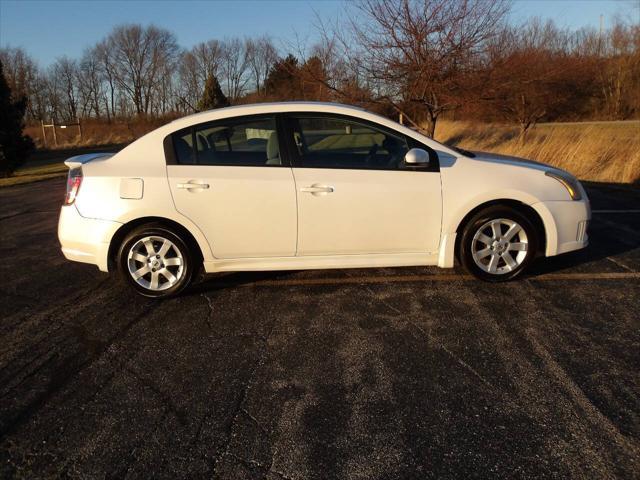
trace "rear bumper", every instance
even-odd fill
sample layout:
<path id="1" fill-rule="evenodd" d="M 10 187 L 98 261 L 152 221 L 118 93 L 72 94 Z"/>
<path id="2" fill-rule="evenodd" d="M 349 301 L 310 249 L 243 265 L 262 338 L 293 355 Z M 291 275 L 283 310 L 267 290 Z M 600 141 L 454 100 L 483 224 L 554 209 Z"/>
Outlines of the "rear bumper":
<path id="1" fill-rule="evenodd" d="M 586 199 L 581 201 L 552 201 L 542 202 L 531 205 L 538 213 L 543 221 L 546 234 L 546 245 L 545 256 L 552 256 L 584 248 L 588 245 L 588 236 L 587 229 L 591 216 L 590 202 Z"/>
<path id="2" fill-rule="evenodd" d="M 75 205 L 61 207 L 58 228 L 58 236 L 64 256 L 69 260 L 97 265 L 100 271 L 108 272 L 108 252 L 111 239 L 121 225 L 117 222 L 81 217 Z"/>

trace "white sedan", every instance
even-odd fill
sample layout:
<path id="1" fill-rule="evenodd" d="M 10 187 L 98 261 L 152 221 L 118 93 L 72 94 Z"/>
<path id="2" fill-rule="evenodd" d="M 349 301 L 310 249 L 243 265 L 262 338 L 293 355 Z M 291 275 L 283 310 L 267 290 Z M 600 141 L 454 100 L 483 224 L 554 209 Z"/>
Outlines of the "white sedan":
<path id="1" fill-rule="evenodd" d="M 66 199 L 61 211 L 58 232 L 63 254 L 70 260 L 94 264 L 104 272 L 118 270 L 123 279 L 144 296 L 157 297 L 175 295 L 189 285 L 202 267 L 206 272 L 436 265 L 452 268 L 456 254 L 466 269 L 483 280 L 502 281 L 516 277 L 538 256 L 551 256 L 586 247 L 590 205 L 582 185 L 569 173 L 541 164 L 507 157 L 454 150 L 388 119 L 354 107 L 325 103 L 298 102 L 238 106 L 195 114 L 170 123 L 142 137 L 116 154 L 92 154 L 70 158 Z"/>

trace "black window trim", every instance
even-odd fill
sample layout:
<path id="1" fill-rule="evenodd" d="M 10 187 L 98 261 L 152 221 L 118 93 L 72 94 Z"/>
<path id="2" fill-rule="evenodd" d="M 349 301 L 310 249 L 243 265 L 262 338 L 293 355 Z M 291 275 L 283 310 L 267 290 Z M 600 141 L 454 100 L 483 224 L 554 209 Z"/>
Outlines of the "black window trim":
<path id="1" fill-rule="evenodd" d="M 265 113 L 228 117 L 209 121 L 191 125 L 175 131 L 169 134 L 164 138 L 163 143 L 166 165 L 192 166 L 229 167 L 246 167 L 291 168 L 291 164 L 285 133 L 283 114 L 274 112 L 275 113 Z M 196 130 L 200 130 L 223 122 L 229 124 L 234 124 L 260 120 L 266 118 L 275 120 L 277 134 L 279 145 L 281 164 L 263 165 L 249 165 L 240 163 L 236 164 L 225 164 L 221 165 L 213 164 L 201 164 L 197 163 L 197 158 L 196 149 L 194 149 L 195 158 L 193 163 L 179 163 L 177 157 L 175 143 L 174 139 L 185 135 L 185 133 L 190 132 L 193 146 L 197 145 L 195 135 Z"/>
<path id="2" fill-rule="evenodd" d="M 283 128 L 286 132 L 285 138 L 287 153 L 290 159 L 293 168 L 310 168 L 344 170 L 390 171 L 399 172 L 439 172 L 440 168 L 438 156 L 434 149 L 416 139 L 384 125 L 354 116 L 327 112 L 317 112 L 304 111 L 300 112 L 286 112 L 283 116 Z M 305 117 L 310 118 L 330 118 L 348 121 L 361 124 L 405 139 L 409 148 L 420 148 L 426 150 L 429 154 L 430 161 L 428 167 L 421 167 L 406 166 L 403 168 L 389 168 L 343 167 L 329 166 L 325 167 L 315 166 L 307 166 L 303 165 L 296 145 L 294 141 L 294 117 L 297 118 Z M 281 153 L 283 143 L 281 143 Z M 281 140 L 280 134 L 278 139 Z"/>

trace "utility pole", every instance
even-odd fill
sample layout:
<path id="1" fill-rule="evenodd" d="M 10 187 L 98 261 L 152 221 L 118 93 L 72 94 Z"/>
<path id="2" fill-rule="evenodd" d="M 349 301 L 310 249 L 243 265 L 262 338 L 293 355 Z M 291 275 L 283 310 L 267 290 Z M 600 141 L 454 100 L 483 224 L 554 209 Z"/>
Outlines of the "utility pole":
<path id="1" fill-rule="evenodd" d="M 56 123 L 55 118 L 52 123 L 52 125 L 54 141 L 55 146 L 59 146 L 58 145 L 56 130 Z"/>
<path id="2" fill-rule="evenodd" d="M 43 120 L 41 118 L 41 125 L 44 147 L 47 148 L 47 141 L 45 128 Z"/>
<path id="3" fill-rule="evenodd" d="M 604 27 L 604 15 L 600 13 L 599 20 L 599 27 L 598 48 L 598 55 L 602 54 L 603 35 Z"/>

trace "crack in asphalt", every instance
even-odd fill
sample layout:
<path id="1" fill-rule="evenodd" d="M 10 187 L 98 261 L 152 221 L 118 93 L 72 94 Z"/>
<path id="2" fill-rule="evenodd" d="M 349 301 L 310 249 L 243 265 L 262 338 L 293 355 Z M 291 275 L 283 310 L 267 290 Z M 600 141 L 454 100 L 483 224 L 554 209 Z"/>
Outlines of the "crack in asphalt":
<path id="1" fill-rule="evenodd" d="M 19 412 L 11 420 L 6 427 L 0 429 L 0 438 L 13 433 L 23 424 L 36 414 L 52 397 L 70 383 L 71 380 L 91 365 L 112 345 L 123 338 L 131 329 L 137 323 L 152 311 L 158 307 L 158 303 L 153 303 L 146 306 L 143 311 L 136 316 L 122 328 L 109 338 L 106 342 L 102 343 L 99 349 L 95 352 L 86 353 L 86 359 L 82 360 L 81 358 L 85 352 L 79 351 L 65 359 L 65 363 L 61 369 L 57 372 L 57 376 L 50 378 L 46 389 L 38 394 L 31 402 L 21 408 Z M 68 370 L 64 367 L 72 366 Z"/>
<path id="2" fill-rule="evenodd" d="M 10 296 L 16 298 L 29 301 L 30 302 L 36 301 L 37 297 L 30 296 L 22 294 L 17 292 L 13 292 L 5 290 L 2 288 L 0 288 L 0 295 Z"/>
<path id="3" fill-rule="evenodd" d="M 235 454 L 231 453 L 228 456 L 250 468 L 257 468 L 264 471 L 264 475 L 266 476 L 273 473 L 284 480 L 296 480 L 292 477 L 288 476 L 282 472 L 275 470 L 269 465 L 265 465 L 255 460 L 247 459 L 241 457 Z"/>
<path id="4" fill-rule="evenodd" d="M 130 449 L 126 459 L 123 466 L 117 471 L 113 475 L 109 475 L 110 478 L 117 478 L 115 479 L 125 478 L 134 464 L 136 460 L 135 455 L 138 449 L 149 441 L 151 436 L 142 436 L 140 440 Z M 154 432 L 158 429 L 160 425 L 163 425 L 168 413 L 165 409 L 163 413 L 158 420 L 155 425 Z"/>
<path id="5" fill-rule="evenodd" d="M 42 320 L 40 319 L 56 316 L 61 312 L 69 309 L 69 305 L 76 305 L 81 298 L 86 297 L 90 294 L 97 291 L 101 291 L 106 284 L 112 282 L 112 278 L 109 276 L 97 281 L 96 284 L 85 289 L 79 292 L 70 298 L 59 299 L 65 303 L 44 310 L 32 315 L 30 319 Z M 9 295 L 13 295 L 22 297 L 31 301 L 35 301 L 37 299 L 20 294 L 6 291 L 2 289 L 2 293 Z M 9 327 L 20 323 L 20 319 L 13 324 Z M 3 329 L 8 326 L 3 325 Z"/>
<path id="6" fill-rule="evenodd" d="M 575 380 L 558 361 L 554 358 L 549 350 L 540 340 L 537 333 L 530 327 L 525 329 L 525 337 L 544 366 L 544 368 L 555 381 L 556 386 L 565 392 L 570 400 L 570 405 L 566 407 L 575 410 L 577 408 L 585 412 L 586 416 L 580 416 L 581 419 L 585 418 L 594 430 L 599 430 L 600 434 L 605 433 L 608 438 L 632 458 L 635 459 L 635 463 L 640 469 L 640 446 L 634 444 L 632 440 L 625 436 L 606 414 L 597 407 Z M 597 445 L 593 445 L 585 439 L 581 442 L 581 446 L 585 444 L 595 449 L 600 457 L 600 468 L 605 472 L 607 468 L 603 462 L 608 457 L 615 463 L 617 455 L 613 452 L 603 451 L 599 449 Z M 545 299 L 535 287 L 530 290 L 532 296 L 544 306 Z M 541 311 L 536 311 L 536 316 L 542 321 L 549 320 Z M 571 424 L 568 429 L 573 430 Z"/>
<path id="7" fill-rule="evenodd" d="M 547 348 L 541 343 L 536 334 L 532 329 L 527 329 L 527 337 L 530 339 L 533 349 L 543 362 L 546 369 L 552 373 L 558 384 L 562 385 L 567 392 L 574 403 L 594 417 L 598 418 L 597 423 L 601 424 L 608 433 L 623 444 L 630 448 L 636 455 L 640 454 L 640 449 L 629 443 L 626 438 L 615 424 L 599 409 L 595 406 L 576 382 L 566 371 L 553 357 Z"/>
<path id="8" fill-rule="evenodd" d="M 632 268 L 620 261 L 616 259 L 614 258 L 616 257 L 609 257 L 609 255 L 606 259 L 621 267 L 626 270 L 630 272 L 637 273 Z"/>
<path id="9" fill-rule="evenodd" d="M 190 448 L 192 448 L 196 445 L 200 438 L 205 422 L 210 418 L 213 413 L 213 409 L 207 410 L 198 423 L 195 433 L 190 443 Z M 203 292 L 200 296 L 204 298 L 207 304 L 209 311 L 209 313 L 206 318 L 206 322 L 210 330 L 213 328 L 210 320 L 214 313 L 214 307 L 211 299 L 206 295 Z M 217 462 L 217 458 L 214 463 L 214 475 L 215 473 L 215 467 Z"/>
<path id="10" fill-rule="evenodd" d="M 432 341 L 460 365 L 493 391 L 495 387 L 472 367 L 450 350 L 440 341 L 432 336 L 421 327 L 410 319 L 412 315 L 411 313 L 405 313 L 388 303 L 385 299 L 378 296 L 369 285 L 365 284 L 361 286 L 381 303 L 392 311 L 404 317 L 405 322 L 413 327 L 420 332 L 423 336 Z M 348 272 L 347 276 L 351 276 Z"/>
<path id="11" fill-rule="evenodd" d="M 42 344 L 50 340 L 52 335 L 59 331 L 64 327 L 68 326 L 64 320 L 60 320 L 56 327 L 47 335 L 42 337 L 41 339 L 33 343 L 26 348 L 14 355 L 13 360 L 9 361 L 0 371 L 0 378 L 5 375 L 16 362 L 23 357 L 26 352 L 33 351 Z M 16 378 L 28 367 L 48 353 L 55 350 L 69 340 L 76 336 L 73 333 L 65 335 L 41 354 L 34 357 L 26 364 L 21 366 L 17 371 L 12 373 L 10 376 Z M 31 317 L 32 320 L 39 321 L 49 320 L 59 316 L 59 313 L 64 311 L 69 308 L 67 304 L 62 304 L 50 310 L 46 310 Z M 81 298 L 86 297 L 95 291 L 101 290 L 104 285 L 110 280 L 104 279 L 88 289 L 83 291 L 69 300 L 71 304 L 76 304 Z M 7 390 L 10 391 L 14 389 L 22 383 L 22 380 L 17 384 Z M 14 325 L 20 323 L 19 319 Z M 0 397 L 1 399 L 5 394 Z"/>
<path id="12" fill-rule="evenodd" d="M 120 367 L 113 368 L 107 378 L 82 402 L 83 408 L 92 403 L 96 398 L 111 382 L 115 376 L 125 370 L 134 375 L 126 366 L 133 357 L 139 352 L 139 349 L 134 349 L 122 360 L 120 354 L 116 357 L 120 359 Z M 69 466 L 81 455 L 79 451 L 74 454 L 69 456 L 58 476 L 60 478 L 64 478 L 67 474 Z M 131 451 L 128 457 L 131 459 L 136 450 L 148 440 L 149 436 L 142 438 Z M 156 424 L 155 431 L 157 431 L 158 426 L 161 425 L 169 412 L 168 407 L 163 411 L 163 415 Z M 125 466 L 127 473 L 134 460 L 129 460 Z M 135 345 L 138 346 L 137 342 Z"/>
<path id="13" fill-rule="evenodd" d="M 13 218 L 20 216 L 31 214 L 42 214 L 59 213 L 59 210 L 47 210 L 43 211 L 25 211 L 19 212 L 9 215 L 7 215 L 0 217 L 0 221 L 1 221 Z"/>
<path id="14" fill-rule="evenodd" d="M 0 400 L 3 399 L 13 392 L 22 385 L 30 378 L 36 375 L 43 369 L 57 356 L 58 352 L 53 351 L 52 353 L 50 349 L 47 353 L 51 353 L 47 358 L 36 367 L 23 376 L 18 383 L 14 385 L 9 388 L 0 396 Z M 33 357 L 31 361 L 16 373 L 18 374 L 25 370 L 29 366 L 37 360 L 41 360 L 42 356 L 36 356 L 38 357 Z"/>
<path id="15" fill-rule="evenodd" d="M 212 303 L 212 300 L 205 294 L 203 293 L 199 296 L 202 296 L 206 301 L 209 309 L 209 313 L 206 318 L 206 319 L 207 324 L 210 329 L 214 328 L 212 326 L 211 320 L 215 312 L 214 307 Z"/>
<path id="16" fill-rule="evenodd" d="M 458 362 L 462 367 L 466 369 L 470 372 L 484 384 L 488 387 L 493 391 L 495 390 L 495 387 L 472 367 L 453 352 L 446 347 L 443 343 L 439 342 L 439 346 L 450 356 Z"/>
<path id="17" fill-rule="evenodd" d="M 637 230 L 627 225 L 609 220 L 608 218 L 599 217 L 597 221 L 601 222 L 610 227 L 621 230 L 624 232 L 629 234 L 633 237 L 639 238 L 640 234 L 640 231 Z M 618 236 L 615 238 L 619 241 L 635 248 L 640 246 L 637 240 L 632 240 L 628 239 L 624 236 Z"/>
<path id="18" fill-rule="evenodd" d="M 180 424 L 184 427 L 188 427 L 188 413 L 184 412 L 173 402 L 171 398 L 167 395 L 153 382 L 144 378 L 133 369 L 125 366 L 122 371 L 129 372 L 142 386 L 146 387 L 153 392 L 163 405 L 167 408 L 168 412 L 173 414 Z"/>
<path id="19" fill-rule="evenodd" d="M 241 411 L 244 414 L 250 419 L 251 419 L 256 426 L 267 436 L 271 435 L 271 432 L 270 432 L 250 413 L 244 408 L 242 408 Z"/>
<path id="20" fill-rule="evenodd" d="M 275 327 L 276 319 L 274 319 L 268 332 L 263 339 L 258 337 L 262 343 L 263 347 L 250 373 L 246 383 L 236 403 L 234 411 L 229 425 L 227 429 L 227 438 L 223 453 L 216 458 L 214 462 L 212 476 L 216 478 L 216 473 L 219 462 L 227 456 L 231 454 L 230 449 L 232 441 L 234 437 L 234 430 L 239 418 L 240 413 L 248 411 L 243 406 L 253 385 L 253 381 L 256 373 L 264 364 L 268 348 L 268 340 Z"/>

